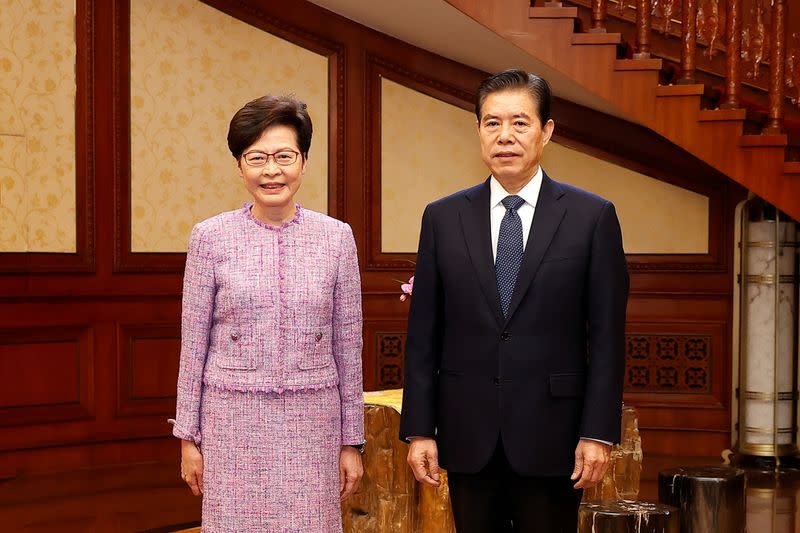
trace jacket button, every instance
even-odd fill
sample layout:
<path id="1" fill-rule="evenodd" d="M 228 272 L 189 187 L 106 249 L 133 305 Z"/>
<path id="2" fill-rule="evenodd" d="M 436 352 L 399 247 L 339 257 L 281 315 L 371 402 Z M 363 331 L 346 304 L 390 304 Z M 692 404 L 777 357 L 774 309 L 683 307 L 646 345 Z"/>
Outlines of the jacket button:
<path id="1" fill-rule="evenodd" d="M 500 384 L 500 378 L 498 377 L 494 377 L 492 381 L 495 386 L 496 384 L 496 386 Z"/>
<path id="2" fill-rule="evenodd" d="M 230 336 L 231 340 L 236 341 L 239 339 L 239 333 L 235 332 L 232 332 Z"/>
<path id="3" fill-rule="evenodd" d="M 316 341 L 318 342 L 322 339 L 323 335 L 321 332 L 317 332 L 315 336 Z"/>
<path id="4" fill-rule="evenodd" d="M 500 337 L 502 341 L 507 341 L 509 340 L 511 336 L 509 332 L 505 331 L 501 334 L 501 337 Z"/>

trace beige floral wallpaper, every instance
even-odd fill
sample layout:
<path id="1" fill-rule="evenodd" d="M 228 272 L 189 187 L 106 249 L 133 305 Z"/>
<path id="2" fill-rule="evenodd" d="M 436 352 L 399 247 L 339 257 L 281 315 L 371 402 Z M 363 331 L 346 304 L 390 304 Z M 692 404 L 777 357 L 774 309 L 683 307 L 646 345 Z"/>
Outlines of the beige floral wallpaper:
<path id="1" fill-rule="evenodd" d="M 383 252 L 416 252 L 422 212 L 429 202 L 481 182 L 490 174 L 481 160 L 474 114 L 383 78 L 382 83 L 382 216 L 381 235 Z M 706 197 L 612 164 L 551 141 L 545 149 L 542 165 L 551 177 L 596 193 L 614 202 L 620 219 L 626 253 L 707 253 L 709 205 Z"/>
<path id="2" fill-rule="evenodd" d="M 71 253 L 76 251 L 75 170 L 75 15 L 73 2 L 60 0 L 0 0 L 0 252 L 46 252 Z"/>
<path id="3" fill-rule="evenodd" d="M 595 193 L 612 201 L 615 205 L 621 224 L 626 254 L 683 254 L 708 252 L 709 206 L 707 197 L 624 168 L 556 143 L 552 143 L 545 148 L 542 164 L 549 175 L 556 179 Z"/>
<path id="4" fill-rule="evenodd" d="M 381 252 L 416 252 L 422 213 L 428 202 L 478 183 L 489 174 L 480 157 L 475 118 L 473 114 L 384 78 L 381 85 Z"/>
<path id="5" fill-rule="evenodd" d="M 234 160 L 227 148 L 226 136 L 230 118 L 244 103 L 267 93 L 293 93 L 308 104 L 314 130 L 308 168 L 297 198 L 304 207 L 327 213 L 328 137 L 328 59 L 241 22 L 196 0 L 131 0 L 131 134 L 132 252 L 184 252 L 192 224 L 223 211 L 237 208 L 250 198 L 242 184 Z"/>

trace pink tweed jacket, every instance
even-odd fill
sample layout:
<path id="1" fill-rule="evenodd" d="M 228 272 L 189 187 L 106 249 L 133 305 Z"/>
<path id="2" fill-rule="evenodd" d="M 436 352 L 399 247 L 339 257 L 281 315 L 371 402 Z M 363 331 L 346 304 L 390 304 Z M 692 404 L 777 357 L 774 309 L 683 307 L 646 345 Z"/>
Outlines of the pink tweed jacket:
<path id="1" fill-rule="evenodd" d="M 360 278 L 354 237 L 348 224 L 298 206 L 295 218 L 279 227 L 265 225 L 253 217 L 248 206 L 215 216 L 196 225 L 190 236 L 184 280 L 182 323 L 182 344 L 177 396 L 177 414 L 172 433 L 179 438 L 201 442 L 199 415 L 203 388 L 208 386 L 237 391 L 282 393 L 286 391 L 309 390 L 338 386 L 341 403 L 343 444 L 363 443 L 362 326 Z"/>

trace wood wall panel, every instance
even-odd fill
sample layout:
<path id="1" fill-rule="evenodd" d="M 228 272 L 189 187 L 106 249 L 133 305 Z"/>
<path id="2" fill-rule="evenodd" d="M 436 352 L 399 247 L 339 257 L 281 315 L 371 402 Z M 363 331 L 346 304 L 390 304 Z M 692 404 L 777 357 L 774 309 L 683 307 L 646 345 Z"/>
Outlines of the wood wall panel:
<path id="1" fill-rule="evenodd" d="M 38 457 L 35 450 L 46 450 L 53 456 L 47 461 L 32 461 L 30 468 L 45 469 L 44 465 L 57 463 L 59 459 L 88 463 L 120 457 L 108 448 L 124 442 L 170 440 L 171 429 L 165 420 L 174 412 L 169 399 L 134 399 L 129 403 L 140 412 L 118 414 L 120 391 L 118 366 L 119 324 L 151 325 L 168 325 L 174 337 L 178 331 L 177 321 L 180 314 L 179 295 L 175 294 L 168 298 L 146 297 L 76 297 L 72 299 L 57 298 L 50 301 L 35 299 L 0 302 L 0 319 L 5 327 L 2 332 L 15 340 L 23 334 L 34 340 L 41 340 L 78 338 L 82 356 L 82 374 L 90 377 L 82 386 L 84 409 L 91 415 L 67 413 L 54 409 L 0 410 L 0 422 L 4 422 L 9 414 L 15 417 L 13 426 L 0 425 L 0 464 L 12 463 L 14 457 Z M 148 446 L 132 447 L 145 455 L 130 455 L 129 461 L 150 460 L 152 451 L 159 448 Z M 60 369 L 43 369 L 43 381 L 63 380 Z M 159 383 L 166 387 L 166 377 L 159 376 Z M 149 329 L 142 336 L 154 336 Z"/>
<path id="2" fill-rule="evenodd" d="M 365 361 L 363 372 L 365 390 L 381 390 L 401 388 L 403 381 L 403 357 L 406 334 L 406 321 L 401 317 L 400 319 L 377 320 L 366 320 L 364 326 L 364 338 L 365 352 L 375 354 L 368 358 L 369 364 Z"/>
<path id="3" fill-rule="evenodd" d="M 0 426 L 9 426 L 22 424 L 71 421 L 92 417 L 92 398 L 93 384 L 91 342 L 91 332 L 89 327 L 77 328 L 38 328 L 0 329 Z"/>
<path id="4" fill-rule="evenodd" d="M 379 56 L 368 54 L 366 69 L 368 119 L 366 133 L 367 143 L 365 151 L 369 158 L 365 193 L 371 208 L 365 212 L 366 218 L 364 225 L 367 247 L 365 251 L 366 259 L 366 270 L 393 270 L 404 269 L 413 264 L 416 254 L 392 253 L 383 253 L 381 247 L 381 153 L 381 118 L 381 78 L 386 78 L 414 90 L 468 111 L 474 110 L 475 91 L 465 91 L 445 82 L 432 78 L 429 74 L 399 65 Z M 480 81 L 476 79 L 475 89 Z"/>
<path id="5" fill-rule="evenodd" d="M 165 419 L 172 414 L 177 359 L 183 254 L 130 254 L 127 47 L 128 0 L 78 0 L 78 23 L 86 26 L 77 51 L 86 60 L 78 80 L 86 139 L 78 143 L 79 159 L 85 162 L 86 194 L 79 197 L 79 211 L 87 218 L 85 256 L 95 262 L 81 263 L 82 274 L 47 270 L 45 258 L 32 254 L 16 257 L 0 256 L 0 330 L 27 341 L 68 340 L 77 344 L 81 368 L 81 403 L 62 411 L 31 406 L 20 409 L 0 407 L 0 474 L 18 469 L 45 470 L 176 457 L 178 448 Z M 364 298 L 364 380 L 367 390 L 395 386 L 397 369 L 381 370 L 397 363 L 410 302 L 399 302 L 399 280 L 406 280 L 413 271 L 414 254 L 382 254 L 374 242 L 380 220 L 379 142 L 375 120 L 380 111 L 375 84 L 381 75 L 469 110 L 471 97 L 484 74 L 365 28 L 307 2 L 278 3 L 267 0 L 206 0 L 208 4 L 242 20 L 331 57 L 330 163 L 329 211 L 352 226 L 359 252 Z M 556 98 L 552 109 L 560 142 L 710 198 L 709 253 L 686 256 L 629 256 L 632 294 L 627 311 L 632 332 L 663 336 L 700 334 L 712 337 L 713 394 L 676 401 L 675 394 L 631 393 L 626 399 L 639 408 L 646 452 L 693 454 L 703 442 L 710 450 L 729 440 L 733 237 L 734 206 L 743 196 L 742 190 L 714 170 L 645 129 Z M 27 401 L 25 394 L 0 396 L 8 401 Z M 65 392 L 48 392 L 48 402 L 67 396 Z M 63 359 L 54 358 L 55 371 L 63 370 Z M 46 380 L 58 379 L 52 367 Z M 55 353 L 67 353 L 61 343 Z"/>
<path id="6" fill-rule="evenodd" d="M 165 417 L 174 414 L 180 351 L 180 327 L 178 323 L 164 324 L 120 325 L 118 336 L 118 416 L 161 414 Z"/>
<path id="7" fill-rule="evenodd" d="M 175 476 L 179 475 L 179 466 L 180 454 L 173 437 L 164 437 L 156 439 L 122 439 L 100 442 L 88 442 L 73 446 L 53 446 L 27 447 L 0 454 L 0 479 L 10 477 L 23 472 L 61 471 L 101 465 L 131 463 L 146 461 L 160 461 L 175 460 Z"/>
<path id="8" fill-rule="evenodd" d="M 76 156 L 75 164 L 76 180 L 75 198 L 76 204 L 76 253 L 0 253 L 0 273 L 55 272 L 92 272 L 95 267 L 94 154 L 93 148 L 95 115 L 97 110 L 94 105 L 95 75 L 95 65 L 93 61 L 94 47 L 94 32 L 96 21 L 96 13 L 93 0 L 75 0 L 76 54 L 75 134 Z"/>
<path id="9" fill-rule="evenodd" d="M 728 403 L 726 384 L 730 377 L 725 360 L 728 344 L 724 322 L 658 323 L 627 322 L 626 329 L 626 369 L 625 392 L 626 402 L 641 406 L 660 405 L 667 401 L 673 406 L 705 406 L 721 408 Z"/>
<path id="10" fill-rule="evenodd" d="M 0 408 L 65 405 L 80 403 L 80 349 L 76 339 L 59 340 L 42 341 L 0 344 L 0 401 Z M 59 377 L 59 379 L 46 382 L 41 377 L 42 368 Z"/>
<path id="11" fill-rule="evenodd" d="M 116 0 L 114 4 L 113 65 L 114 120 L 115 126 L 114 199 L 114 271 L 119 272 L 183 272 L 185 260 L 185 253 L 132 253 L 131 248 L 131 222 L 130 99 L 130 0 Z M 259 6 L 257 2 L 247 2 L 229 0 L 221 2 L 207 1 L 206 3 L 257 28 L 327 57 L 329 68 L 329 143 L 328 166 L 329 196 L 328 215 L 338 217 L 343 207 L 344 157 L 344 104 L 342 100 L 345 90 L 345 61 L 344 46 L 331 35 L 322 36 L 286 22 Z M 225 139 L 221 137 L 218 142 L 224 143 Z"/>

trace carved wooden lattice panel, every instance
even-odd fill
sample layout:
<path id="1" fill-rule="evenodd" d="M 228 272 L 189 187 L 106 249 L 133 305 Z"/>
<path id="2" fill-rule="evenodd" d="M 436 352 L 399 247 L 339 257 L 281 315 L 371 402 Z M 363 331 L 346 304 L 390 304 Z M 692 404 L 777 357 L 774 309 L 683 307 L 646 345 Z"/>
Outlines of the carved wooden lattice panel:
<path id="1" fill-rule="evenodd" d="M 402 332 L 376 332 L 375 337 L 377 360 L 376 368 L 377 372 L 376 381 L 378 389 L 402 388 L 403 384 L 403 359 L 405 348 L 406 338 L 406 334 Z"/>
<path id="2" fill-rule="evenodd" d="M 625 392 L 643 392 L 709 394 L 712 386 L 711 369 L 712 337 L 708 335 L 656 335 L 635 334 L 626 336 L 626 363 Z"/>

